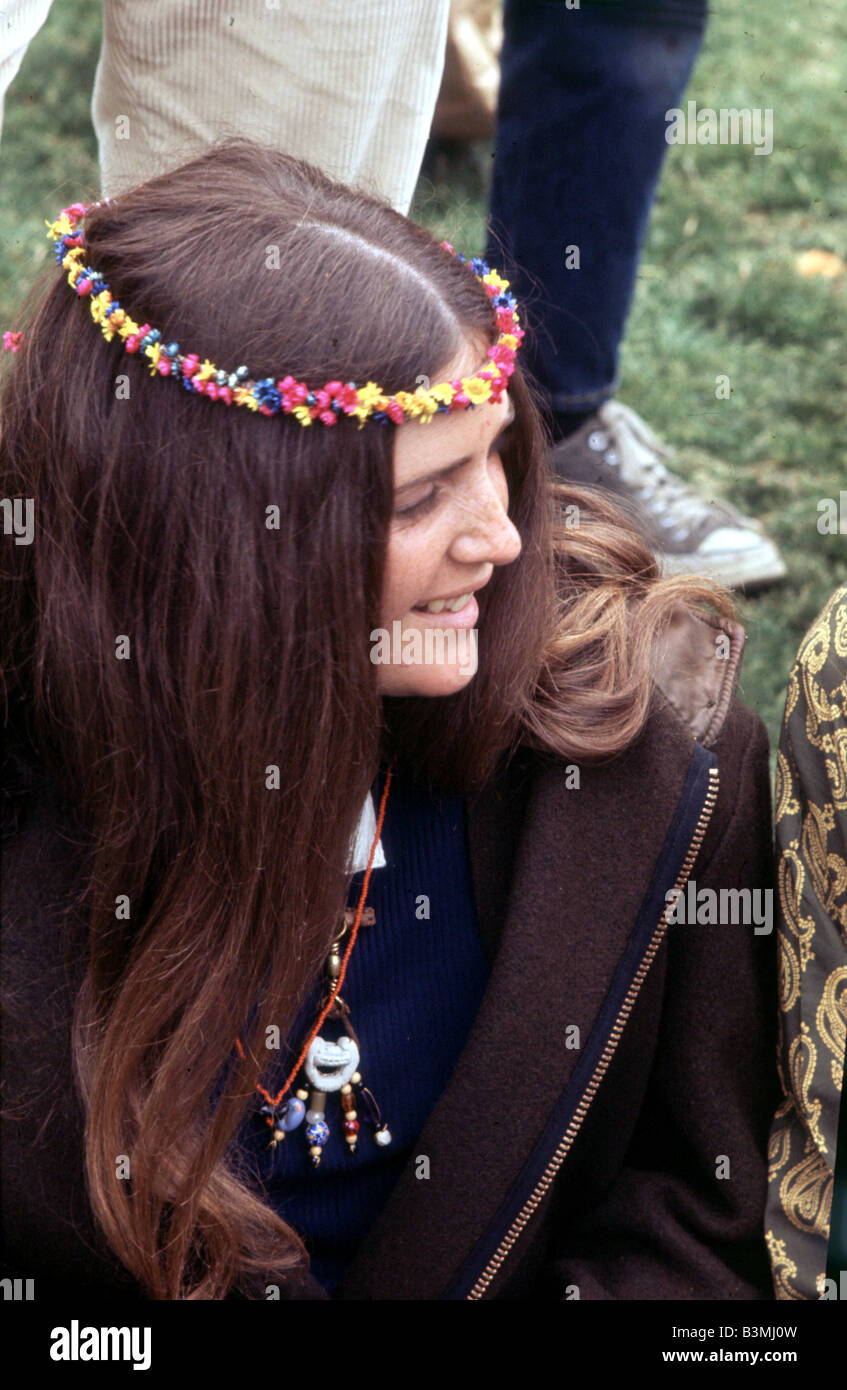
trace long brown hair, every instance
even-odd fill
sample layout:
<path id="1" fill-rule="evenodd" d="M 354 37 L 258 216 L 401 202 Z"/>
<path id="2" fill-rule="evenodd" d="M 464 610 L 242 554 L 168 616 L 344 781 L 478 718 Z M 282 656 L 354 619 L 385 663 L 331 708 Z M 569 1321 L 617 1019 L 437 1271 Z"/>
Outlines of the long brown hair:
<path id="1" fill-rule="evenodd" d="M 660 581 L 654 558 L 608 500 L 553 483 L 539 410 L 519 369 L 511 382 L 518 417 L 503 458 L 522 554 L 480 594 L 481 669 L 460 693 L 441 699 L 379 697 L 368 634 L 377 625 L 392 503 L 394 426 L 302 426 L 194 399 L 106 341 L 61 275 L 48 268 L 23 317 L 24 342 L 3 385 L 0 492 L 35 500 L 36 544 L 6 547 L 0 587 L 3 710 L 7 736 L 31 750 L 78 812 L 84 830 L 89 966 L 76 1006 L 72 1046 L 86 1114 L 85 1164 L 91 1207 L 110 1247 L 152 1299 L 262 1296 L 265 1280 L 284 1282 L 306 1263 L 305 1247 L 240 1168 L 234 1141 L 268 1063 L 261 1041 L 271 1023 L 285 1036 L 324 959 L 350 883 L 343 867 L 364 797 L 390 751 L 429 786 L 463 793 L 484 785 L 505 753 L 522 741 L 580 761 L 613 757 L 635 738 L 650 711 L 652 646 L 680 597 L 732 613 L 727 595 L 695 580 Z M 253 376 L 377 381 L 390 393 L 441 371 L 467 340 L 494 341 L 493 310 L 479 282 L 423 230 L 378 201 L 334 183 L 304 162 L 233 139 L 86 216 L 87 256 L 135 318 L 219 365 L 249 364 Z M 115 1158 L 130 1155 L 131 1180 L 116 1180 Z M 565 525 L 563 502 L 580 506 L 580 526 Z M 233 1035 L 244 1027 L 245 1060 L 233 1056 Z M 129 899 L 129 921 L 115 916 L 118 896 Z"/>

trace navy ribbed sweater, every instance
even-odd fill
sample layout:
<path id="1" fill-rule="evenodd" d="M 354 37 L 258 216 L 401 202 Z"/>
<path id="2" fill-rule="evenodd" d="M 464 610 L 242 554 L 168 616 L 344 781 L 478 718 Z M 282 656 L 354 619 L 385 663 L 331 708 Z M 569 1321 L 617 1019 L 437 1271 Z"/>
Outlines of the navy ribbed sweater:
<path id="1" fill-rule="evenodd" d="M 305 1240 L 315 1276 L 332 1292 L 391 1192 L 429 1115 L 448 1080 L 475 1018 L 490 972 L 481 943 L 472 892 L 463 798 L 427 796 L 394 772 L 381 837 L 387 864 L 372 870 L 367 901 L 375 910 L 376 924 L 360 928 L 342 989 L 361 1048 L 360 1074 L 377 1101 L 393 1139 L 388 1147 L 379 1147 L 361 1108 L 358 1149 L 351 1157 L 343 1136 L 340 1094 L 327 1094 L 326 1117 L 330 1132 L 318 1170 L 311 1167 L 303 1123 L 273 1151 L 268 1150 L 268 1127 L 258 1113 L 246 1125 L 243 1136 L 274 1208 Z M 278 1071 L 280 1086 L 315 1017 L 324 988 L 318 981 L 292 1028 Z M 339 1022 L 326 1020 L 320 1035 L 335 1040 L 343 1031 Z M 357 905 L 364 874 L 354 875 L 348 902 Z M 377 808 L 384 784 L 382 773 L 372 789 Z"/>

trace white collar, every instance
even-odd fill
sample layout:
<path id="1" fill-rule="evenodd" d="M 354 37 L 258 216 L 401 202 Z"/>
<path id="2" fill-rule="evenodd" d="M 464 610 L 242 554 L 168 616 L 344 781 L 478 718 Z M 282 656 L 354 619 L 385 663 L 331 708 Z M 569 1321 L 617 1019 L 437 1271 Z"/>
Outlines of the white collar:
<path id="1" fill-rule="evenodd" d="M 348 872 L 353 873 L 366 869 L 371 847 L 376 831 L 376 817 L 372 794 L 368 792 L 362 810 L 357 829 L 351 843 L 351 861 L 348 866 Z M 384 867 L 387 863 L 380 838 L 374 855 L 373 868 Z"/>

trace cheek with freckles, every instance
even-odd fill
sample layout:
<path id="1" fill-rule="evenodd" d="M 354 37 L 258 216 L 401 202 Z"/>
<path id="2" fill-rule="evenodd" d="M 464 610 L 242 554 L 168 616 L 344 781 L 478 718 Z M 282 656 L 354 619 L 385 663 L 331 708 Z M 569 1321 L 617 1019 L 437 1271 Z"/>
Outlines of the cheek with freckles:
<path id="1" fill-rule="evenodd" d="M 439 573 L 443 571 L 447 539 L 440 533 L 443 529 L 434 524 L 429 526 L 418 523 L 415 527 L 393 526 L 389 538 L 383 595 L 381 622 L 385 627 L 393 620 L 406 618 L 415 604 L 437 593 L 439 588 Z"/>

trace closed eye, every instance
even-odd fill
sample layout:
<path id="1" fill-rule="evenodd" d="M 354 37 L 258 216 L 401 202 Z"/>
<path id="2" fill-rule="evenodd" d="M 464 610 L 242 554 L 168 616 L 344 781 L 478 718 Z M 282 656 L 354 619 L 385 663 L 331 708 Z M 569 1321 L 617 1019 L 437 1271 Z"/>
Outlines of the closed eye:
<path id="1" fill-rule="evenodd" d="M 444 487 L 436 484 L 426 496 L 410 506 L 400 509 L 395 509 L 394 516 L 406 518 L 422 516 L 433 510 L 437 504 Z M 514 432 L 514 418 L 508 424 L 493 441 L 489 451 L 489 457 L 499 452 L 509 444 Z"/>

